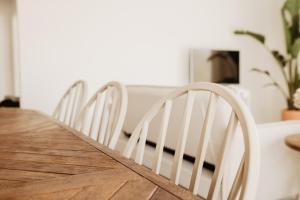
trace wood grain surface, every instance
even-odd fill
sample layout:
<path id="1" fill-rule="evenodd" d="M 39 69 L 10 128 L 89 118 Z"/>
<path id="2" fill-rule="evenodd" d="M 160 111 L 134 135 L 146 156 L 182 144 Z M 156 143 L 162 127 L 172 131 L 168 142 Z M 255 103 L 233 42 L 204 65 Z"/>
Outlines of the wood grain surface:
<path id="1" fill-rule="evenodd" d="M 123 157 L 117 152 L 111 150 L 76 131 L 67 127 L 47 116 L 35 111 L 18 109 L 8 109 L 0 108 L 0 199 L 30 199 L 34 200 L 59 199 L 120 199 L 124 200 L 128 199 L 132 200 L 137 199 L 202 199 L 193 195 L 187 190 L 173 184 L 166 179 L 153 173 L 148 169 L 133 162 Z"/>
<path id="2" fill-rule="evenodd" d="M 290 135 L 285 138 L 285 142 L 288 146 L 297 151 L 300 151 L 300 134 L 293 134 L 295 135 Z"/>

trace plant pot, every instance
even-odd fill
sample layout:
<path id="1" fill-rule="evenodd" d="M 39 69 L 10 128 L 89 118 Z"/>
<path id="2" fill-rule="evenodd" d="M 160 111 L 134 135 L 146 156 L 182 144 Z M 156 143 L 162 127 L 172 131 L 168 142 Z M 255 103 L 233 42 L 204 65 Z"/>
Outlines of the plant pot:
<path id="1" fill-rule="evenodd" d="M 282 120 L 300 120 L 300 110 L 283 110 L 282 113 Z"/>

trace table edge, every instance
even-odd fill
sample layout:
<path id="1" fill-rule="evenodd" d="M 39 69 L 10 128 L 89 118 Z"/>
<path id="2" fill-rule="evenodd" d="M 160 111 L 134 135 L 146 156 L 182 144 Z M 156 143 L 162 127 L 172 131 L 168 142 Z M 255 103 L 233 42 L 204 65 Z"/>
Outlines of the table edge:
<path id="1" fill-rule="evenodd" d="M 289 138 L 293 136 L 297 136 L 296 135 L 300 137 L 300 136 L 299 132 L 298 134 L 292 134 L 285 137 L 284 141 L 287 146 L 294 150 L 299 152 L 300 150 L 300 145 L 298 146 L 299 145 L 295 145 L 291 143 L 290 144 Z"/>

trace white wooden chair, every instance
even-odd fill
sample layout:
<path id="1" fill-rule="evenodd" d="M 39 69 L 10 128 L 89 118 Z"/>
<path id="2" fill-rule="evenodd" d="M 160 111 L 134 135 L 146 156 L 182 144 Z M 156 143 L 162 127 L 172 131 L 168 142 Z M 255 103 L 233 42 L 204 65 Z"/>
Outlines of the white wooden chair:
<path id="1" fill-rule="evenodd" d="M 123 153 L 124 157 L 131 158 L 136 149 L 135 160 L 138 164 L 143 164 L 143 157 L 148 130 L 151 121 L 161 112 L 162 118 L 159 137 L 156 144 L 155 153 L 152 170 L 159 175 L 161 165 L 165 140 L 172 108 L 172 104 L 174 100 L 182 96 L 186 95 L 186 101 L 185 110 L 183 114 L 182 126 L 177 143 L 172 165 L 170 180 L 178 185 L 180 176 L 183 158 L 191 116 L 193 110 L 193 106 L 196 95 L 200 92 L 204 92 L 209 93 L 209 101 L 201 132 L 200 137 L 195 155 L 195 161 L 191 178 L 189 189 L 193 194 L 197 194 L 204 161 L 211 132 L 214 121 L 218 99 L 221 98 L 230 105 L 232 109 L 226 130 L 226 134 L 220 159 L 217 161 L 208 194 L 207 199 L 219 199 L 223 197 L 221 190 L 222 180 L 224 176 L 226 163 L 232 139 L 239 124 L 242 131 L 245 150 L 238 170 L 228 193 L 229 195 L 224 199 L 244 199 L 251 200 L 255 199 L 256 185 L 258 178 L 259 160 L 258 139 L 256 130 L 256 126 L 251 114 L 243 101 L 239 96 L 229 89 L 217 84 L 209 83 L 194 83 L 175 90 L 175 91 L 158 101 L 144 116 L 132 134 Z"/>
<path id="2" fill-rule="evenodd" d="M 128 100 L 127 91 L 124 85 L 118 82 L 109 82 L 100 88 L 91 98 L 80 113 L 76 122 L 75 128 L 86 134 L 90 137 L 96 140 L 101 144 L 107 146 L 112 149 L 115 149 L 116 144 L 121 133 L 127 110 L 127 104 Z"/>
<path id="3" fill-rule="evenodd" d="M 54 111 L 52 117 L 64 123 L 69 126 L 73 127 L 74 125 L 75 120 L 83 104 L 86 97 L 87 85 L 85 81 L 79 80 L 72 84 L 65 93 L 60 100 Z"/>

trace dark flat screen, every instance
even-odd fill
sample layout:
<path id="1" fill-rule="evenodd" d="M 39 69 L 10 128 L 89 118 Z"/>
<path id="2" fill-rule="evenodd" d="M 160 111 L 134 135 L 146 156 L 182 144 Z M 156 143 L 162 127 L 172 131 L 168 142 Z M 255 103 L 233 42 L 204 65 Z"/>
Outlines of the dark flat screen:
<path id="1" fill-rule="evenodd" d="M 239 79 L 239 51 L 223 50 L 211 50 L 195 49 L 190 50 L 190 57 L 189 61 L 190 65 L 190 78 L 192 82 L 202 82 L 225 83 L 238 84 L 240 80 Z"/>

